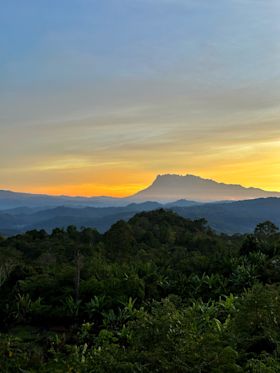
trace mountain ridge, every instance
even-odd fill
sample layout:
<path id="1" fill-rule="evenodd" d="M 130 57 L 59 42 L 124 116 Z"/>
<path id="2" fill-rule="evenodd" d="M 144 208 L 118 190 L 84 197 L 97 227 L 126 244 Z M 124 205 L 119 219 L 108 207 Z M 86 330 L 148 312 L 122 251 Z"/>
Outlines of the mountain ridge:
<path id="1" fill-rule="evenodd" d="M 152 184 L 145 189 L 137 193 L 132 197 L 138 200 L 143 200 L 147 199 L 152 200 L 155 198 L 160 201 L 170 201 L 185 198 L 192 200 L 203 202 L 206 202 L 222 200 L 240 200 L 271 197 L 280 197 L 280 192 L 274 191 L 268 191 L 254 187 L 245 187 L 239 184 L 229 184 L 222 182 L 218 182 L 212 179 L 206 179 L 199 176 L 188 174 L 184 175 L 170 174 L 165 174 L 161 175 L 158 175 Z"/>
<path id="2" fill-rule="evenodd" d="M 79 228 L 83 227 L 92 227 L 104 232 L 119 220 L 128 220 L 138 213 L 146 211 L 152 211 L 160 209 L 171 210 L 186 218 L 194 220 L 204 218 L 215 231 L 230 234 L 252 232 L 256 225 L 264 221 L 269 220 L 280 227 L 280 198 L 274 198 L 264 198 L 230 202 L 221 202 L 201 204 L 197 204 L 186 206 L 184 202 L 180 201 L 174 202 L 170 207 L 170 203 L 162 204 L 155 202 L 150 202 L 135 204 L 131 204 L 125 207 L 87 207 L 77 208 L 61 206 L 33 212 L 27 209 L 27 213 L 20 209 L 18 214 L 13 210 L 0 211 L 0 235 L 9 236 L 35 229 L 44 229 L 50 232 L 56 227 L 65 228 L 69 225 L 75 225 Z"/>
<path id="3" fill-rule="evenodd" d="M 5 190 L 0 190 L 0 210 L 23 207 L 28 207 L 45 208 L 59 206 L 63 205 L 71 207 L 81 207 L 85 206 L 96 207 L 102 207 L 125 206 L 129 204 L 149 201 L 163 203 L 169 203 L 180 200 L 186 200 L 193 203 L 198 202 L 202 203 L 219 201 L 242 200 L 259 198 L 280 197 L 280 192 L 274 191 L 268 191 L 254 187 L 245 187 L 239 184 L 229 184 L 222 182 L 218 182 L 212 179 L 207 179 L 191 174 L 182 175 L 174 174 L 163 174 L 157 176 L 151 185 L 144 189 L 132 195 L 125 197 L 97 196 L 90 197 L 24 193 Z"/>

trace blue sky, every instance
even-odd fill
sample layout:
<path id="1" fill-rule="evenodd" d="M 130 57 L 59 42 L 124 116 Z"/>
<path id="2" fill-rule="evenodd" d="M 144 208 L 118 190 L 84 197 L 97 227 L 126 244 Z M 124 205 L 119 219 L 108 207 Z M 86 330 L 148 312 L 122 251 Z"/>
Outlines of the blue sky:
<path id="1" fill-rule="evenodd" d="M 122 194 L 141 187 L 151 181 L 155 174 L 163 172 L 190 172 L 223 180 L 276 189 L 280 181 L 279 151 L 280 137 L 280 21 L 280 4 L 277 0 L 60 0 L 10 0 L 1 2 L 0 23 L 0 149 L 1 187 L 10 189 L 79 194 L 97 194 L 101 189 L 112 194 Z M 264 166 L 266 171 L 259 175 Z"/>

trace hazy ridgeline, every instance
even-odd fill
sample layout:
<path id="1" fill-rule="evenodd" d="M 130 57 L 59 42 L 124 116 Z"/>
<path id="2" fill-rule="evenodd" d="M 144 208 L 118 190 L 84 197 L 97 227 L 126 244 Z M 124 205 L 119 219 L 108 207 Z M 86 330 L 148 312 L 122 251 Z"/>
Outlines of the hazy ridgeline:
<path id="1" fill-rule="evenodd" d="M 265 199 L 231 202 L 202 204 L 190 201 L 182 200 L 171 203 L 163 204 L 155 202 L 134 203 L 123 207 L 105 207 L 101 208 L 87 207 L 74 208 L 65 206 L 45 209 L 27 208 L 24 207 L 2 211 L 0 211 L 0 235 L 9 236 L 35 229 L 44 229 L 48 232 L 57 227 L 65 228 L 70 225 L 74 225 L 79 228 L 84 227 L 96 228 L 99 232 L 103 233 L 119 220 L 128 220 L 138 212 L 155 210 L 161 208 L 174 211 L 180 215 L 187 218 L 196 219 L 205 218 L 213 229 L 217 231 L 229 234 L 242 233 L 248 233 L 252 232 L 257 224 L 268 219 L 278 226 L 280 225 L 280 198 L 265 198 Z"/>
<path id="2" fill-rule="evenodd" d="M 252 232 L 257 224 L 265 220 L 270 220 L 280 226 L 280 202 L 279 193 L 265 191 L 255 188 L 245 188 L 239 185 L 224 184 L 191 175 L 182 176 L 178 175 L 159 175 L 149 187 L 132 196 L 124 198 L 98 197 L 87 198 L 83 197 L 54 196 L 17 193 L 6 191 L 0 191 L 0 234 L 8 236 L 34 229 L 44 229 L 49 232 L 56 227 L 65 228 L 69 225 L 96 228 L 102 233 L 109 229 L 111 225 L 120 219 L 127 220 L 138 212 L 154 210 L 159 208 L 172 209 L 182 216 L 193 219 L 205 218 L 213 229 L 219 232 L 223 232 L 228 234 Z"/>

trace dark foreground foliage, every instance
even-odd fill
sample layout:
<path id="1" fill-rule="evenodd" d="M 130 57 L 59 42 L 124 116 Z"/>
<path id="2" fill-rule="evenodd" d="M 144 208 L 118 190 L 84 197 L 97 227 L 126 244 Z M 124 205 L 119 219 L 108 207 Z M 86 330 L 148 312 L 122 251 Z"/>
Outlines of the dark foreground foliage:
<path id="1" fill-rule="evenodd" d="M 66 231 L 57 229 L 50 235 L 43 231 L 34 231 L 0 241 L 0 372 L 150 372 L 233 373 L 237 372 L 268 373 L 280 372 L 280 235 L 276 226 L 268 222 L 258 225 L 253 235 L 241 236 L 218 235 L 211 231 L 204 220 L 192 221 L 186 220 L 171 212 L 160 210 L 152 212 L 138 214 L 127 223 L 122 221 L 118 222 L 104 235 L 87 228 L 78 231 L 71 225 Z"/>

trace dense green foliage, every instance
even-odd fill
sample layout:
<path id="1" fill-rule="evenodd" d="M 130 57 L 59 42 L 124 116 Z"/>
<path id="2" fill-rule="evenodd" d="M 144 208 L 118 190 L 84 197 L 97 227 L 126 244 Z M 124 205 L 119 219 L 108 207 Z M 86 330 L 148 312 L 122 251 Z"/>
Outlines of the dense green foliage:
<path id="1" fill-rule="evenodd" d="M 276 226 L 268 222 L 258 225 L 253 235 L 220 236 L 211 231 L 204 220 L 189 221 L 169 211 L 159 210 L 138 214 L 128 222 L 118 221 L 104 236 L 89 228 L 78 230 L 71 225 L 67 230 L 56 229 L 49 235 L 44 231 L 33 231 L 6 239 L 0 239 L 0 372 L 192 372 L 197 373 L 252 372 L 271 373 L 280 371 L 280 235 Z"/>

